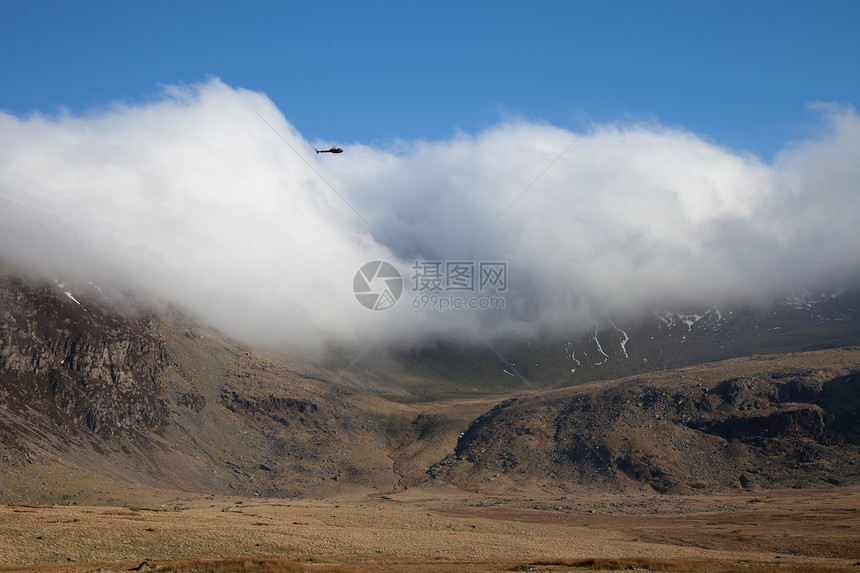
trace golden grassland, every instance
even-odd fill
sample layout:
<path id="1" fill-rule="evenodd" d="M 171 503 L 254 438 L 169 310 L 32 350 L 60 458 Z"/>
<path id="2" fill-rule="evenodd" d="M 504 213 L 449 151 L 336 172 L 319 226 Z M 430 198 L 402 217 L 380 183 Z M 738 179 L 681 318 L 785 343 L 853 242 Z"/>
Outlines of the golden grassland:
<path id="1" fill-rule="evenodd" d="M 807 571 L 811 573 L 860 569 L 860 487 L 746 492 L 692 496 L 582 494 L 561 499 L 533 491 L 511 497 L 483 495 L 454 489 L 424 487 L 383 495 L 355 494 L 343 499 L 307 500 L 240 498 L 188 495 L 152 490 L 146 498 L 136 491 L 137 506 L 8 504 L 0 508 L 0 571 L 89 571 L 104 573 L 141 567 L 183 573 L 314 571 L 381 571 L 626 570 L 726 572 Z"/>

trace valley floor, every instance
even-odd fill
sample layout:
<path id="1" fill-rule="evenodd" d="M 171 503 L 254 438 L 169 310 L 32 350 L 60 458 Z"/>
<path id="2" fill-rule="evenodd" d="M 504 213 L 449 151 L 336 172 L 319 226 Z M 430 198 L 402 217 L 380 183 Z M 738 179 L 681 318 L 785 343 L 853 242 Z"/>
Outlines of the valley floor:
<path id="1" fill-rule="evenodd" d="M 10 504 L 0 507 L 0 571 L 127 571 L 146 561 L 167 571 L 464 571 L 610 569 L 636 568 L 671 571 L 823 571 L 856 570 L 860 565 L 860 486 L 813 489 L 767 490 L 688 496 L 648 494 L 548 496 L 532 490 L 505 497 L 465 492 L 451 488 L 415 488 L 395 493 L 360 493 L 327 500 L 266 499 L 195 495 L 136 488 L 128 493 L 135 506 Z"/>

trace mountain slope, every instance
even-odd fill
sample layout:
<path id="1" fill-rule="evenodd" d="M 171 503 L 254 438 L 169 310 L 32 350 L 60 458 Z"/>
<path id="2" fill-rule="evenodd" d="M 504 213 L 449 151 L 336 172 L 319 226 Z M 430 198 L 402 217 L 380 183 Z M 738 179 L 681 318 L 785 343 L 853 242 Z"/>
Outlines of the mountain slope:
<path id="1" fill-rule="evenodd" d="M 61 283 L 36 286 L 5 278 L 0 285 L 0 498 L 11 501 L 86 500 L 81 481 L 124 483 L 208 493 L 280 496 L 324 496 L 359 490 L 391 491 L 427 481 L 449 483 L 467 489 L 512 491 L 538 487 L 559 492 L 585 488 L 612 491 L 643 487 L 663 492 L 857 482 L 858 430 L 857 426 L 859 349 L 851 348 L 738 359 L 665 372 L 642 360 L 649 373 L 546 391 L 538 387 L 564 385 L 564 380 L 539 376 L 541 362 L 504 363 L 503 352 L 469 355 L 466 349 L 425 350 L 408 359 L 347 370 L 318 364 L 299 369 L 297 363 L 250 349 L 175 313 L 121 313 L 95 286 L 68 288 Z M 598 332 L 594 337 L 603 350 L 603 366 L 624 359 L 632 362 L 646 343 L 638 331 L 618 325 L 611 336 Z M 535 357 L 585 361 L 589 336 L 566 345 L 523 345 Z M 696 332 L 726 332 L 728 323 L 707 330 L 705 314 L 689 323 L 656 315 L 665 342 L 686 329 L 686 345 Z M 829 318 L 823 328 L 837 339 Z"/>
<path id="2" fill-rule="evenodd" d="M 565 332 L 548 333 L 535 338 L 496 340 L 470 346 L 448 341 L 438 341 L 421 349 L 397 353 L 386 362 L 373 355 L 350 365 L 353 371 L 361 370 L 363 381 L 344 374 L 344 380 L 379 393 L 436 395 L 454 392 L 466 393 L 509 392 L 561 387 L 743 356 L 833 348 L 860 344 L 860 291 L 850 290 L 793 293 L 753 303 L 682 309 L 658 309 L 638 317 L 624 320 L 604 318 L 590 324 L 574 324 Z M 399 373 L 399 379 L 391 379 L 391 372 Z"/>
<path id="3" fill-rule="evenodd" d="M 685 493 L 703 489 L 801 486 L 854 483 L 860 478 L 860 362 L 860 348 L 771 357 L 767 360 L 739 359 L 667 372 L 583 385 L 576 388 L 514 398 L 501 403 L 471 423 L 458 442 L 454 453 L 431 469 L 432 476 L 465 487 L 495 487 L 494 481 L 511 486 L 534 482 L 538 475 L 543 488 L 565 491 L 583 485 L 602 490 L 618 490 L 645 485 L 659 492 Z"/>

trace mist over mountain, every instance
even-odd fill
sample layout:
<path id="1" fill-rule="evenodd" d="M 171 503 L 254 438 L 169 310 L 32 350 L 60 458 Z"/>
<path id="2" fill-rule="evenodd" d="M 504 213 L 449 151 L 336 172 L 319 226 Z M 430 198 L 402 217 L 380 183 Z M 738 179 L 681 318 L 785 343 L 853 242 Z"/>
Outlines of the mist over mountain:
<path id="1" fill-rule="evenodd" d="M 161 99 L 75 115 L 17 117 L 0 112 L 0 259 L 5 273 L 78 285 L 96 284 L 114 303 L 172 305 L 243 341 L 278 349 L 302 351 L 370 343 L 409 345 L 440 337 L 466 341 L 591 327 L 606 316 L 618 320 L 668 309 L 756 299 L 804 288 L 826 288 L 856 283 L 860 262 L 860 197 L 860 119 L 854 109 L 833 104 L 814 104 L 820 122 L 806 139 L 789 142 L 771 165 L 746 152 L 718 147 L 704 136 L 656 121 L 589 125 L 572 130 L 527 119 L 511 119 L 476 134 L 461 133 L 446 141 L 397 141 L 368 144 L 339 141 L 306 141 L 268 97 L 213 79 L 203 84 L 166 88 Z M 372 311 L 355 300 L 355 273 L 368 261 L 389 261 L 404 280 L 401 298 L 388 310 Z M 419 285 L 429 267 L 425 263 L 504 264 L 505 284 L 424 290 Z M 431 296 L 472 300 L 496 296 L 505 308 L 438 309 Z M 335 143 L 346 149 L 340 156 L 318 155 L 313 151 Z M 374 276 L 369 286 L 380 290 L 385 282 Z"/>

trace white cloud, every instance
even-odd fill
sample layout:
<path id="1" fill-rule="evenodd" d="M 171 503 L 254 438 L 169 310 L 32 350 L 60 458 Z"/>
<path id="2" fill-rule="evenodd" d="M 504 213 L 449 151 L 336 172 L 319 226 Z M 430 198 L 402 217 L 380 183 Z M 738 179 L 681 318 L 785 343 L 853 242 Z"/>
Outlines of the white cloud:
<path id="1" fill-rule="evenodd" d="M 858 212 L 860 172 L 860 121 L 853 109 L 824 108 L 825 130 L 818 140 L 792 144 L 773 165 L 718 147 L 695 134 L 654 124 L 596 126 L 582 135 L 545 124 L 511 121 L 478 134 L 437 142 L 403 142 L 400 149 L 379 149 L 353 143 L 339 156 L 318 155 L 264 95 L 230 87 L 214 80 L 191 88 L 170 88 L 161 101 L 83 116 L 17 118 L 0 113 L 0 260 L 41 277 L 94 282 L 172 303 L 247 341 L 291 348 L 313 348 L 327 341 L 343 344 L 364 340 L 411 341 L 434 335 L 527 333 L 546 326 L 572 326 L 594 312 L 630 313 L 657 305 L 748 296 L 851 274 L 860 268 Z M 414 261 L 503 261 L 509 264 L 505 311 L 420 312 L 412 309 L 411 266 Z M 364 262 L 379 259 L 398 264 L 407 286 L 402 300 L 389 311 L 372 312 L 359 305 L 352 294 L 353 275 Z"/>

